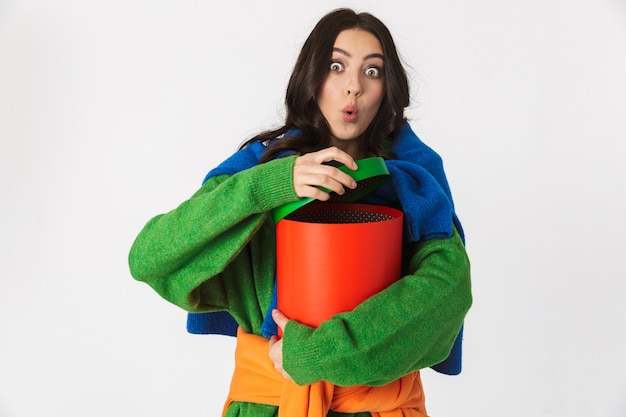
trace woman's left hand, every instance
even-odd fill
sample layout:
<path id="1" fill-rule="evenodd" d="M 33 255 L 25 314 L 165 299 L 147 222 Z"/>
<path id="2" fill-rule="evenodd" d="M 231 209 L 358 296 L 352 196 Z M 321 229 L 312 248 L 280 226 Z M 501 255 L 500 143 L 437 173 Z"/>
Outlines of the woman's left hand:
<path id="1" fill-rule="evenodd" d="M 269 343 L 269 356 L 273 363 L 276 370 L 282 374 L 284 378 L 288 380 L 293 381 L 293 380 L 287 373 L 283 368 L 282 341 L 282 339 L 280 339 L 276 336 L 271 336 Z M 283 314 L 278 310 L 274 309 L 272 313 L 272 317 L 277 324 L 280 329 L 284 332 L 284 329 L 289 319 Z"/>

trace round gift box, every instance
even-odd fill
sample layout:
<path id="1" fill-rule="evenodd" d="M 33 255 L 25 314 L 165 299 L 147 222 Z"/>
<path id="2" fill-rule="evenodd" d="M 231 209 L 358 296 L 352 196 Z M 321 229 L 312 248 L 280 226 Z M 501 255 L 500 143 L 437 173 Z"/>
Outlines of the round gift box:
<path id="1" fill-rule="evenodd" d="M 402 244 L 402 212 L 392 208 L 368 204 L 319 202 L 306 205 L 283 218 L 276 224 L 278 308 L 289 318 L 314 327 L 338 313 L 350 311 L 363 301 L 387 287 L 400 277 Z"/>

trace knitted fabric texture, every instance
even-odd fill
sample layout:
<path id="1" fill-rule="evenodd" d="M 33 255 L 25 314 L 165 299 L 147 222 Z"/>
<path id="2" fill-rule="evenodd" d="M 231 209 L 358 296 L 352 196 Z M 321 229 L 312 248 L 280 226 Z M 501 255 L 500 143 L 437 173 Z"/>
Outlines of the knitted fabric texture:
<path id="1" fill-rule="evenodd" d="M 442 159 L 436 152 L 421 141 L 413 131 L 407 122 L 399 131 L 394 141 L 392 151 L 398 158 L 385 161 L 390 174 L 390 180 L 359 201 L 364 203 L 388 205 L 400 202 L 404 215 L 404 238 L 407 242 L 433 238 L 446 238 L 452 236 L 452 228 L 456 227 L 464 242 L 464 233 L 455 211 L 451 193 L 443 167 Z M 188 313 L 187 329 L 190 334 L 217 334 L 236 336 L 237 323 L 228 312 L 212 312 L 208 313 Z M 232 175 L 256 165 L 266 148 L 262 143 L 256 142 L 234 154 L 206 175 L 203 183 L 214 176 L 226 174 Z M 435 371 L 449 375 L 456 375 L 461 372 L 462 358 L 462 327 L 446 360 L 431 367 Z M 276 307 L 276 289 L 266 315 L 262 327 L 263 336 L 268 337 L 277 332 L 276 325 L 271 317 L 271 310 Z"/>

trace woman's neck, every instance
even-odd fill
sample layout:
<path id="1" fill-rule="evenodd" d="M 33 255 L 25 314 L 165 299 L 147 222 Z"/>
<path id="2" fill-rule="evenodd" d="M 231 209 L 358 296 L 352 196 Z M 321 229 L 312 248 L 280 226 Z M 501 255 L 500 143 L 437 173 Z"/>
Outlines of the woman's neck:
<path id="1" fill-rule="evenodd" d="M 339 140 L 333 137 L 330 142 L 331 146 L 335 146 L 345 152 L 349 154 L 354 160 L 358 160 L 363 158 L 362 152 L 360 148 L 358 139 L 348 140 Z"/>

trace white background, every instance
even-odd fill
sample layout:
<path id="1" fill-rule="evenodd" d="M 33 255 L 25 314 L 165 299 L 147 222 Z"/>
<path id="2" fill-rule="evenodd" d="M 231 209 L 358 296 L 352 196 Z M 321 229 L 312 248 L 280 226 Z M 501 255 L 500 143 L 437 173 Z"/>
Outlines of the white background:
<path id="1" fill-rule="evenodd" d="M 186 334 L 184 313 L 129 276 L 127 250 L 144 223 L 154 215 L 172 209 L 197 189 L 205 173 L 237 148 L 249 135 L 280 122 L 285 85 L 300 47 L 319 17 L 342 4 L 374 13 L 388 25 L 410 70 L 414 103 L 408 112 L 417 133 L 443 156 L 473 265 L 474 305 L 466 321 L 464 373 L 456 378 L 423 371 L 430 414 L 437 416 L 626 416 L 626 303 L 624 299 L 626 152 L 626 3 L 618 0 L 442 1 L 262 1 L 139 0 L 0 0 L 0 417 L 61 416 L 219 416 L 232 366 L 232 339 Z"/>

